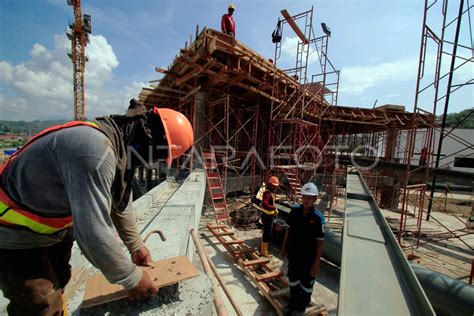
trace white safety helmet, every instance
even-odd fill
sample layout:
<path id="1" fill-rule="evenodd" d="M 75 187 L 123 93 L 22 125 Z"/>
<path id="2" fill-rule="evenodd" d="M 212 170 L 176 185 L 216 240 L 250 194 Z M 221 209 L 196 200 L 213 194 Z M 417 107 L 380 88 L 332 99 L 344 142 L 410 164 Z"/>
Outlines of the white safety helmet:
<path id="1" fill-rule="evenodd" d="M 314 183 L 310 182 L 304 184 L 301 190 L 301 194 L 303 195 L 310 196 L 316 196 L 318 195 L 318 191 L 317 187 Z"/>

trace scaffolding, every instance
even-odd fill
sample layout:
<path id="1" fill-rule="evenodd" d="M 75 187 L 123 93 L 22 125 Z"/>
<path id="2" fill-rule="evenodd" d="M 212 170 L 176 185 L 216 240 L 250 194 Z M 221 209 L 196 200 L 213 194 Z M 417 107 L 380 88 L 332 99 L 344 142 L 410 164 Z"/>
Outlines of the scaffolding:
<path id="1" fill-rule="evenodd" d="M 454 93 L 469 93 L 468 89 L 463 88 L 474 83 L 474 78 L 470 78 L 464 82 L 456 82 L 456 74 L 465 67 L 472 67 L 474 53 L 472 37 L 470 14 L 472 8 L 467 0 L 467 7 L 464 6 L 465 0 L 455 1 L 431 1 L 425 0 L 415 100 L 411 128 L 407 133 L 405 152 L 403 156 L 403 162 L 406 166 L 406 171 L 402 179 L 401 197 L 402 203 L 398 236 L 399 243 L 402 244 L 401 238 L 408 233 L 405 225 L 407 216 L 418 216 L 415 235 L 417 236 L 416 247 L 420 245 L 420 235 L 423 213 L 426 213 L 426 220 L 433 219 L 431 212 L 433 206 L 437 200 L 434 195 L 437 181 L 437 175 L 430 177 L 431 171 L 448 166 L 453 155 L 461 154 L 473 148 L 472 144 L 452 133 L 455 127 L 448 131 L 446 129 L 446 119 L 451 97 Z M 462 149 L 451 155 L 441 158 L 443 142 L 447 137 L 462 145 Z M 436 235 L 448 238 L 457 238 L 463 242 L 455 232 L 442 225 L 448 232 Z M 464 27 L 464 32 L 469 32 L 471 41 L 467 45 L 461 42 L 460 37 Z M 439 134 L 439 142 L 435 145 L 435 134 Z M 431 189 L 427 186 L 429 178 L 432 178 Z M 429 72 L 434 71 L 434 78 L 428 77 Z M 441 116 L 441 123 L 435 120 L 436 116 Z M 435 57 L 431 58 L 431 52 L 435 52 Z M 428 108 L 422 106 L 427 104 L 432 104 Z M 463 18 L 469 20 L 463 24 Z M 416 188 L 416 194 L 413 194 L 413 188 Z M 428 203 L 425 211 L 425 199 Z M 417 160 L 414 155 L 420 156 Z M 418 166 L 413 166 L 414 161 Z"/>

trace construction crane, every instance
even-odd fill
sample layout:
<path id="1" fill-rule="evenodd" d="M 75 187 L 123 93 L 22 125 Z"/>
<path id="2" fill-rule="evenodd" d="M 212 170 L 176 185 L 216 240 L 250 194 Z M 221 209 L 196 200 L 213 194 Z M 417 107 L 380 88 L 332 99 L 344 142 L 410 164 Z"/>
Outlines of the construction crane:
<path id="1" fill-rule="evenodd" d="M 67 0 L 67 4 L 73 7 L 74 15 L 74 22 L 69 22 L 69 29 L 66 33 L 67 37 L 71 40 L 71 51 L 67 53 L 73 64 L 73 76 L 74 98 L 74 120 L 84 121 L 86 119 L 85 114 L 84 76 L 85 72 L 85 63 L 88 61 L 85 52 L 86 45 L 89 43 L 89 35 L 91 32 L 91 19 L 90 15 L 82 15 L 81 8 L 81 0 Z"/>

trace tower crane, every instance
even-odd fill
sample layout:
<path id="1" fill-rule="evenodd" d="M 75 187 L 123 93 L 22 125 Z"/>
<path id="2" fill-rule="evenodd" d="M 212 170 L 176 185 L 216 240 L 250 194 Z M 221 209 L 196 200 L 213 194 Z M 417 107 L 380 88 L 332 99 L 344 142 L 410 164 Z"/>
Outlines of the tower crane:
<path id="1" fill-rule="evenodd" d="M 67 0 L 67 4 L 73 7 L 74 15 L 74 22 L 69 22 L 69 29 L 66 33 L 67 37 L 71 40 L 71 50 L 68 54 L 73 64 L 73 76 L 74 98 L 74 120 L 79 120 L 83 121 L 86 119 L 85 114 L 84 76 L 85 72 L 85 63 L 88 61 L 85 52 L 86 47 L 89 42 L 89 35 L 91 32 L 91 16 L 86 14 L 82 15 L 81 6 L 81 0 Z"/>

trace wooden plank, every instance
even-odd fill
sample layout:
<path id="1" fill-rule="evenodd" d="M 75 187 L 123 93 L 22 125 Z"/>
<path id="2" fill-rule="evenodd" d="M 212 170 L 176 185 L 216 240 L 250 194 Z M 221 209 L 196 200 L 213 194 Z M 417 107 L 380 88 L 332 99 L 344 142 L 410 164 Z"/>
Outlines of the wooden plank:
<path id="1" fill-rule="evenodd" d="M 259 282 L 274 279 L 283 276 L 283 272 L 281 271 L 273 271 L 271 272 L 259 275 L 257 274 L 255 277 L 256 280 L 259 281 Z"/>
<path id="2" fill-rule="evenodd" d="M 278 290 L 270 292 L 270 296 L 272 297 L 276 297 L 289 294 L 290 292 L 290 291 L 289 287 L 288 287 Z"/>
<path id="3" fill-rule="evenodd" d="M 308 40 L 295 22 L 289 13 L 286 9 L 284 9 L 280 11 L 282 15 L 290 26 L 294 31 L 295 33 L 301 40 L 304 44 L 308 44 L 309 42 Z"/>
<path id="4" fill-rule="evenodd" d="M 217 237 L 224 236 L 230 236 L 235 234 L 235 232 L 233 231 L 226 231 L 222 232 L 217 232 L 212 234 Z"/>
<path id="5" fill-rule="evenodd" d="M 142 269 L 148 273 L 155 285 L 159 288 L 177 283 L 181 281 L 195 277 L 199 274 L 197 271 L 189 260 L 187 256 L 182 256 L 178 257 L 172 258 L 153 262 L 150 267 L 142 267 Z M 109 283 L 102 274 L 98 275 L 94 275 L 87 279 L 85 292 L 82 305 L 82 308 L 86 308 L 106 303 L 125 298 L 128 296 L 127 291 L 120 285 Z"/>
<path id="6" fill-rule="evenodd" d="M 256 265 L 265 264 L 270 262 L 271 261 L 267 258 L 262 258 L 264 259 L 259 259 L 243 261 L 243 266 L 246 267 Z"/>
<path id="7" fill-rule="evenodd" d="M 323 304 L 322 303 L 318 304 L 312 301 L 310 306 L 306 309 L 305 314 L 305 316 L 323 316 L 328 315 L 326 306 Z"/>
<path id="8" fill-rule="evenodd" d="M 223 242 L 225 245 L 240 244 L 241 244 L 245 242 L 244 240 L 226 240 Z"/>

